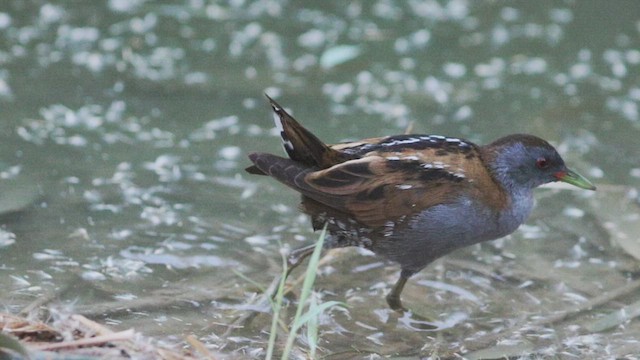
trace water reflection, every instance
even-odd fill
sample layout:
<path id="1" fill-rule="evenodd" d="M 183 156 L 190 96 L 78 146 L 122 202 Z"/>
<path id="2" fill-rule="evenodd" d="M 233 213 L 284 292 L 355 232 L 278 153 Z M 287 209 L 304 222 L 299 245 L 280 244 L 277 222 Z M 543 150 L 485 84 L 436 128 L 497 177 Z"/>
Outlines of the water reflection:
<path id="1" fill-rule="evenodd" d="M 637 272 L 636 216 L 638 209 L 637 195 L 625 195 L 638 185 L 638 66 L 640 59 L 637 24 L 638 2 L 474 2 L 462 0 L 390 2 L 279 2 L 259 0 L 221 2 L 192 1 L 182 4 L 114 0 L 103 2 L 7 1 L 0 4 L 0 164 L 0 207 L 13 209 L 0 217 L 0 304 L 16 310 L 69 284 L 82 284 L 58 295 L 56 301 L 97 316 L 96 303 L 131 294 L 142 299 L 167 286 L 206 305 L 199 308 L 178 306 L 152 310 L 131 304 L 141 316 L 115 314 L 110 322 L 165 336 L 192 331 L 221 351 L 260 355 L 269 316 L 262 317 L 236 339 L 220 337 L 227 328 L 208 327 L 211 322 L 226 323 L 233 317 L 215 304 L 243 304 L 257 289 L 228 272 L 233 266 L 260 283 L 267 284 L 280 272 L 279 241 L 294 248 L 313 240 L 307 219 L 297 216 L 295 197 L 270 182 L 243 175 L 248 150 L 279 151 L 262 93 L 285 94 L 289 103 L 323 139 L 354 139 L 402 132 L 410 120 L 416 123 L 416 132 L 452 134 L 481 143 L 507 133 L 528 132 L 552 140 L 568 161 L 602 184 L 601 193 L 593 196 L 552 189 L 538 192 L 538 209 L 523 230 L 507 239 L 454 253 L 447 258 L 466 261 L 435 263 L 402 292 L 422 314 L 470 313 L 467 320 L 442 335 L 459 351 L 464 340 L 497 329 L 511 329 L 513 316 L 544 316 L 626 284 Z M 317 287 L 328 299 L 353 302 L 349 317 L 334 320 L 352 336 L 334 336 L 330 320 L 319 327 L 325 354 L 365 349 L 381 356 L 412 355 L 427 357 L 438 343 L 402 327 L 389 325 L 375 314 L 386 311 L 383 296 L 398 270 L 373 257 L 345 257 L 322 268 Z M 624 323 L 624 331 L 582 334 L 591 318 L 601 317 L 600 310 L 540 329 L 534 326 L 527 338 L 536 342 L 531 352 L 569 354 L 578 358 L 624 356 L 640 352 L 631 346 L 640 332 L 635 319 Z M 425 280 L 469 290 L 483 305 L 455 290 L 421 286 Z M 502 341 L 518 342 L 524 338 L 517 328 Z M 130 260 L 120 254 L 160 254 Z M 77 280 L 85 271 L 90 281 Z M 559 296 L 567 291 L 581 296 Z"/>

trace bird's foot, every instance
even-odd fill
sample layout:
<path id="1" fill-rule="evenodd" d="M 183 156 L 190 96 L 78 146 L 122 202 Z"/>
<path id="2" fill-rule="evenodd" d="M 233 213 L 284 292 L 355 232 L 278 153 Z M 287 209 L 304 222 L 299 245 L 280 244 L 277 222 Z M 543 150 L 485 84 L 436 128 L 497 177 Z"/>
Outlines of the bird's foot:
<path id="1" fill-rule="evenodd" d="M 430 317 L 419 314 L 405 307 L 404 306 L 399 296 L 391 292 L 386 298 L 389 307 L 401 316 L 398 321 L 409 328 L 420 331 L 432 331 L 437 329 L 438 327 L 434 321 Z"/>
<path id="2" fill-rule="evenodd" d="M 391 292 L 386 296 L 386 300 L 388 304 L 391 309 L 400 313 L 404 313 L 404 312 L 408 311 L 402 304 L 402 302 L 399 296 L 393 292 Z"/>

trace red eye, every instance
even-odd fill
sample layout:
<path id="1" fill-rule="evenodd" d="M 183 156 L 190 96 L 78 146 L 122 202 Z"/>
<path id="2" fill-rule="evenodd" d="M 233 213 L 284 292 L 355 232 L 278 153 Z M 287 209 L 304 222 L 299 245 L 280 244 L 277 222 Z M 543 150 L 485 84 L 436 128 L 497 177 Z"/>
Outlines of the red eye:
<path id="1" fill-rule="evenodd" d="M 546 169 L 549 165 L 549 163 L 547 159 L 543 157 L 536 159 L 536 164 L 537 168 L 542 169 Z"/>

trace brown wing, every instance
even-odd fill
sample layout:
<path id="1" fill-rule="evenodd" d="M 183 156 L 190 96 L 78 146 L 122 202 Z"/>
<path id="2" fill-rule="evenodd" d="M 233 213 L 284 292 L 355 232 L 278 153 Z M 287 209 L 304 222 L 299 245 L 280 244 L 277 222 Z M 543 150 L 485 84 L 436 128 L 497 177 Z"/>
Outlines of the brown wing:
<path id="1" fill-rule="evenodd" d="M 351 160 L 334 166 L 328 169 L 312 172 L 304 176 L 304 184 L 299 189 L 301 193 L 323 204 L 352 215 L 366 226 L 380 226 L 391 220 L 395 220 L 403 216 L 413 214 L 436 205 L 446 203 L 457 197 L 459 193 L 470 190 L 473 186 L 463 174 L 461 170 L 455 173 L 437 163 L 425 163 L 419 157 L 413 156 L 404 159 L 393 156 L 370 155 L 356 160 Z"/>
<path id="2" fill-rule="evenodd" d="M 340 150 L 359 152 L 361 158 L 344 162 L 323 170 L 310 172 L 297 182 L 297 190 L 314 200 L 353 216 L 365 225 L 372 226 L 380 226 L 389 221 L 394 221 L 403 216 L 408 216 L 437 205 L 451 202 L 464 194 L 498 210 L 507 206 L 508 200 L 504 192 L 492 177 L 484 164 L 480 149 L 474 145 L 461 144 L 452 139 L 443 139 L 450 145 L 443 150 L 443 146 L 429 147 L 429 144 L 413 142 L 414 136 L 372 139 L 361 144 L 355 143 L 343 146 Z M 375 150 L 366 152 L 367 148 Z M 372 148 L 365 144 L 373 144 Z"/>

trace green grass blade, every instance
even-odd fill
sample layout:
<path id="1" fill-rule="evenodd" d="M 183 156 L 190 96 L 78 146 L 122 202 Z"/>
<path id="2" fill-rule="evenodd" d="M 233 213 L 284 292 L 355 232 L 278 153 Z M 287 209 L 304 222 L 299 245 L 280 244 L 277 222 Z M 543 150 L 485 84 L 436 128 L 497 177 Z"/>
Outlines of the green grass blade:
<path id="1" fill-rule="evenodd" d="M 316 276 L 316 273 L 323 245 L 326 235 L 327 224 L 325 224 L 311 256 L 310 257 L 301 292 L 295 316 L 288 336 L 283 354 L 281 359 L 288 360 L 298 331 L 303 324 L 300 321 L 306 303 L 311 293 Z"/>
<path id="2" fill-rule="evenodd" d="M 257 288 L 263 293 L 267 292 L 266 291 L 266 288 L 259 283 L 251 279 L 245 275 L 238 271 L 234 269 L 231 269 L 234 274 Z"/>
<path id="3" fill-rule="evenodd" d="M 309 348 L 309 359 L 316 359 L 316 353 L 318 341 L 318 323 L 319 317 L 317 316 L 307 316 L 311 313 L 318 315 L 321 312 L 317 310 L 319 307 L 317 298 L 317 294 L 311 297 L 309 304 L 309 310 L 301 317 L 300 322 L 302 323 L 306 323 L 306 329 L 307 341 Z M 306 321 L 304 320 L 308 317 Z"/>
<path id="4" fill-rule="evenodd" d="M 347 303 L 336 301 L 327 301 L 329 302 L 324 302 L 313 307 L 310 306 L 308 311 L 304 314 L 303 314 L 299 320 L 300 323 L 303 324 L 307 323 L 313 319 L 313 318 L 317 318 L 320 314 L 324 312 L 328 309 L 332 307 L 337 306 L 348 307 Z"/>
<path id="5" fill-rule="evenodd" d="M 0 333 L 0 358 L 5 358 L 9 359 L 18 358 L 13 356 L 5 350 L 10 350 L 22 356 L 19 358 L 30 359 L 29 355 L 25 347 L 16 339 L 11 336 Z"/>
<path id="6" fill-rule="evenodd" d="M 277 336 L 277 328 L 280 317 L 284 295 L 284 292 L 286 280 L 286 274 L 288 270 L 287 260 L 284 255 L 282 258 L 283 265 L 283 269 L 278 287 L 275 298 L 275 302 L 270 300 L 272 305 L 273 311 L 272 323 L 271 323 L 266 357 L 264 358 L 267 360 L 272 360 L 273 354 L 275 348 Z"/>

